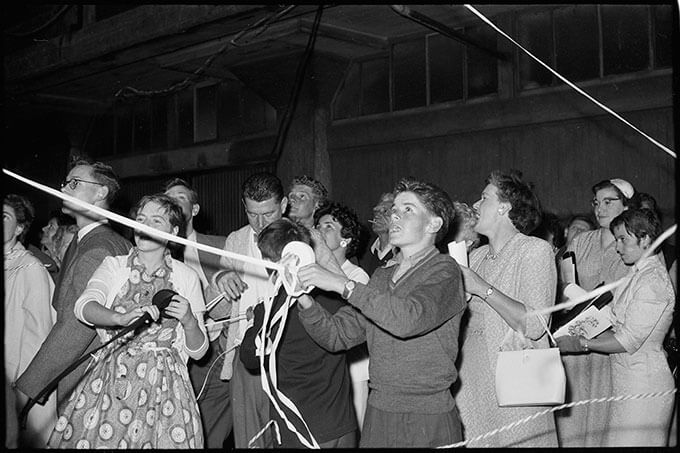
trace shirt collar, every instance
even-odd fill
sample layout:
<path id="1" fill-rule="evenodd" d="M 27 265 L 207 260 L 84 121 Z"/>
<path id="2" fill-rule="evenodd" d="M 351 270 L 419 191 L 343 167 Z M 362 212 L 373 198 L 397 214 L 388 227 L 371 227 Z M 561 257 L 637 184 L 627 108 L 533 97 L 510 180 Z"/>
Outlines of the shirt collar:
<path id="1" fill-rule="evenodd" d="M 388 260 L 384 267 L 390 267 L 394 265 L 403 263 L 409 267 L 412 267 L 416 264 L 422 259 L 428 255 L 437 248 L 433 245 L 429 245 L 420 251 L 409 257 L 405 257 L 402 250 L 394 255 L 392 259 Z"/>
<path id="2" fill-rule="evenodd" d="M 658 254 L 653 254 L 642 260 L 638 260 L 634 265 L 635 272 L 637 272 L 653 265 L 654 265 L 657 260 L 660 262 L 660 260 Z"/>
<path id="3" fill-rule="evenodd" d="M 393 251 L 393 247 L 392 246 L 388 246 L 386 247 L 382 250 L 380 250 L 379 245 L 379 238 L 376 238 L 370 249 L 370 252 L 376 256 L 381 260 L 384 259 L 387 254 L 391 251 Z"/>
<path id="4" fill-rule="evenodd" d="M 78 242 L 79 242 L 91 231 L 97 227 L 108 223 L 108 219 L 104 219 L 94 222 L 93 222 L 80 229 L 79 230 L 77 234 Z"/>

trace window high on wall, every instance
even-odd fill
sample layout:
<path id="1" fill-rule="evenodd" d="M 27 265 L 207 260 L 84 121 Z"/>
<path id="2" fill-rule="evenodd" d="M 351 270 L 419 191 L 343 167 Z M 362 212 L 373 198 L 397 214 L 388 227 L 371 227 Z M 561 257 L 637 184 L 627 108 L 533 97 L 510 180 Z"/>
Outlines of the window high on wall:
<path id="1" fill-rule="evenodd" d="M 571 81 L 580 82 L 617 77 L 621 75 L 672 67 L 672 8 L 668 5 L 612 5 L 579 4 L 536 7 L 505 13 L 503 17 L 510 25 L 505 31 L 541 60 Z M 499 90 L 499 60 L 480 50 L 436 33 L 392 42 L 386 54 L 371 59 L 356 61 L 351 65 L 333 103 L 333 116 L 336 120 L 424 107 L 451 102 L 466 102 L 474 98 L 495 98 Z M 506 93 L 559 86 L 562 82 L 518 48 L 513 48 L 513 76 L 507 83 L 516 83 L 518 91 L 506 86 Z M 474 23 L 456 30 L 487 48 L 496 49 L 502 38 L 488 25 Z M 498 16 L 491 21 L 498 23 Z"/>
<path id="2" fill-rule="evenodd" d="M 276 125 L 276 111 L 272 106 L 237 80 L 230 79 L 225 81 L 200 84 L 171 95 L 151 98 L 141 98 L 117 105 L 113 116 L 114 126 L 114 155 L 135 154 L 160 151 L 210 143 L 231 138 L 273 130 Z M 92 149 L 92 155 L 98 157 L 110 155 L 110 151 Z"/>

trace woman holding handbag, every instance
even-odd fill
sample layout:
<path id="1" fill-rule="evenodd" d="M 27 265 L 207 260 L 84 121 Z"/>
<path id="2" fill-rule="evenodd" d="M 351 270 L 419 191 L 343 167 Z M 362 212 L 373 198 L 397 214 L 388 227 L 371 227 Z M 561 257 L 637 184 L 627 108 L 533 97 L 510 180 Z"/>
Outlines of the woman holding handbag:
<path id="1" fill-rule="evenodd" d="M 527 312 L 554 304 L 556 287 L 556 268 L 551 246 L 544 240 L 527 235 L 540 221 L 540 204 L 530 185 L 522 181 L 520 173 L 493 171 L 489 177 L 480 199 L 472 207 L 480 217 L 474 230 L 488 238 L 489 243 L 471 251 L 469 268 L 462 267 L 466 293 L 470 294 L 467 326 L 463 333 L 459 367 L 460 388 L 455 395 L 465 432 L 465 438 L 469 439 L 536 413 L 536 409 L 531 407 L 499 407 L 494 381 L 499 352 L 549 347 L 545 326 L 550 318 L 526 317 Z M 515 447 L 557 447 L 557 438 L 552 414 L 547 414 L 532 421 L 468 446 Z"/>
<path id="2" fill-rule="evenodd" d="M 618 177 L 597 182 L 591 189 L 593 197 L 590 203 L 598 226 L 595 230 L 583 232 L 575 236 L 566 251 L 574 253 L 578 285 L 586 291 L 591 291 L 600 284 L 609 284 L 627 275 L 628 268 L 620 259 L 615 250 L 614 237 L 610 230 L 610 224 L 614 218 L 634 205 L 635 188 L 628 182 Z M 611 396 L 609 355 L 595 353 L 586 355 L 563 355 L 563 361 L 567 377 L 567 401 L 572 402 Z M 600 403 L 575 407 L 557 412 L 555 416 L 560 447 L 597 447 L 602 446 L 608 403 Z"/>
<path id="3" fill-rule="evenodd" d="M 611 307 L 606 307 L 611 319 L 612 328 L 590 340 L 579 336 L 565 336 L 556 339 L 560 350 L 569 353 L 584 353 L 597 352 L 611 355 L 611 388 L 614 395 L 621 395 L 664 391 L 673 389 L 674 381 L 662 347 L 663 340 L 671 325 L 674 300 L 674 293 L 668 272 L 657 254 L 642 258 L 646 251 L 661 231 L 660 223 L 653 211 L 646 209 L 624 211 L 611 221 L 610 229 L 615 238 L 616 250 L 624 264 L 628 267 L 630 280 L 616 288 Z M 602 446 L 666 446 L 674 399 L 672 394 L 661 398 L 639 399 L 611 402 L 607 413 L 604 437 Z"/>

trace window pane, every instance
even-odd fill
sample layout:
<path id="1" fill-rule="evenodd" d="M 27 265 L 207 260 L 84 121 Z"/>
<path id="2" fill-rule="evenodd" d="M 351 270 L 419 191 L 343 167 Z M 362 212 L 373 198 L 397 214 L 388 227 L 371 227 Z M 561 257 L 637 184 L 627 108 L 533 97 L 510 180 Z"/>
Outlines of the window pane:
<path id="1" fill-rule="evenodd" d="M 168 121 L 167 103 L 170 98 L 166 97 L 161 97 L 152 99 L 152 140 L 151 147 L 155 149 L 160 148 L 167 148 L 167 125 Z"/>
<path id="2" fill-rule="evenodd" d="M 142 100 L 135 106 L 134 127 L 134 151 L 146 151 L 150 149 L 151 141 L 151 104 L 150 100 Z"/>
<path id="3" fill-rule="evenodd" d="M 217 85 L 202 87 L 196 89 L 196 106 L 195 142 L 200 142 L 209 140 L 213 140 L 217 138 Z"/>
<path id="4" fill-rule="evenodd" d="M 360 94 L 361 84 L 360 77 L 361 63 L 353 63 L 347 74 L 342 87 L 335 101 L 334 114 L 334 119 L 342 119 L 361 116 Z"/>
<path id="5" fill-rule="evenodd" d="M 458 42 L 445 36 L 439 34 L 428 37 L 430 76 L 430 99 L 432 104 L 455 100 L 463 98 L 463 46 Z"/>
<path id="6" fill-rule="evenodd" d="M 604 75 L 630 72 L 647 69 L 649 65 L 648 11 L 646 6 L 603 5 L 601 9 L 602 19 L 603 53 L 603 69 Z"/>
<path id="7" fill-rule="evenodd" d="M 423 38 L 419 40 L 395 44 L 392 49 L 393 55 L 394 101 L 394 110 L 398 110 L 422 106 L 426 105 L 425 74 L 425 42 Z"/>
<path id="8" fill-rule="evenodd" d="M 547 65 L 552 66 L 552 49 L 553 45 L 551 15 L 550 11 L 536 12 L 518 17 L 519 43 Z M 552 81 L 552 74 L 521 50 L 519 54 L 520 76 L 520 88 L 525 89 L 546 86 L 550 86 Z"/>
<path id="9" fill-rule="evenodd" d="M 179 146 L 191 146 L 194 142 L 193 136 L 194 130 L 193 101 L 193 90 L 189 88 L 179 92 L 177 100 L 178 106 L 178 138 Z"/>
<path id="10" fill-rule="evenodd" d="M 220 85 L 219 92 L 220 99 L 218 103 L 219 107 L 218 113 L 219 137 L 231 137 L 241 134 L 240 107 L 240 100 L 238 90 L 240 85 L 235 81 L 226 81 Z"/>
<path id="11" fill-rule="evenodd" d="M 116 107 L 116 119 L 115 117 L 116 125 L 116 147 L 115 152 L 117 155 L 130 153 L 132 150 L 132 111 L 128 106 Z"/>
<path id="12" fill-rule="evenodd" d="M 556 50 L 556 61 L 557 71 L 569 80 L 574 81 L 580 81 L 599 77 L 598 23 L 596 5 L 579 5 L 554 11 Z"/>
<path id="13" fill-rule="evenodd" d="M 362 115 L 377 113 L 389 112 L 389 91 L 388 68 L 387 58 L 380 59 L 369 61 L 362 63 L 361 75 L 362 97 Z"/>
<path id="14" fill-rule="evenodd" d="M 470 98 L 498 92 L 497 60 L 495 57 L 472 46 L 467 46 L 467 65 L 468 97 Z M 465 29 L 465 33 L 471 40 L 489 49 L 496 49 L 496 32 L 488 26 L 478 26 Z"/>
<path id="15" fill-rule="evenodd" d="M 669 5 L 653 6 L 654 26 L 654 45 L 655 59 L 654 68 L 672 67 L 672 34 L 672 7 Z"/>

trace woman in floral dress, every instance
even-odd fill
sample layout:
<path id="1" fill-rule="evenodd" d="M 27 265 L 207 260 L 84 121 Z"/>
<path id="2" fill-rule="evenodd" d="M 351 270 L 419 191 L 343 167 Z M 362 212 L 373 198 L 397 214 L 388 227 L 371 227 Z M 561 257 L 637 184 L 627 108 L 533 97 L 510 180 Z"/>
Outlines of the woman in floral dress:
<path id="1" fill-rule="evenodd" d="M 202 448 L 204 443 L 199 412 L 186 367 L 188 357 L 199 359 L 207 350 L 208 342 L 203 321 L 205 306 L 198 276 L 186 265 L 171 258 L 167 242 L 135 230 L 135 246 L 128 255 L 106 258 L 89 281 L 86 289 L 75 305 L 75 314 L 83 323 L 96 326 L 102 343 L 112 338 L 121 327 L 128 325 L 145 313 L 149 313 L 154 322 L 136 332 L 129 333 L 97 352 L 87 372 L 72 394 L 50 438 L 48 447 L 56 448 Z M 177 235 L 183 222 L 182 210 L 173 200 L 161 194 L 142 197 L 135 210 L 137 221 L 162 231 Z M 160 289 L 170 289 L 176 292 L 161 318 L 158 308 L 152 305 L 152 298 Z"/>

